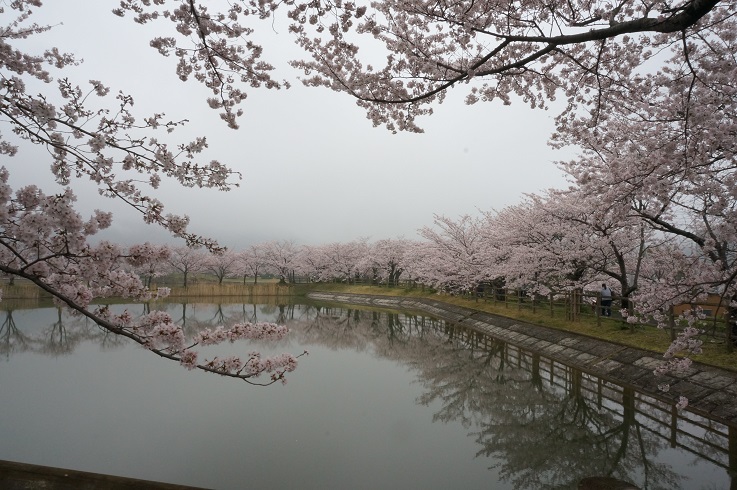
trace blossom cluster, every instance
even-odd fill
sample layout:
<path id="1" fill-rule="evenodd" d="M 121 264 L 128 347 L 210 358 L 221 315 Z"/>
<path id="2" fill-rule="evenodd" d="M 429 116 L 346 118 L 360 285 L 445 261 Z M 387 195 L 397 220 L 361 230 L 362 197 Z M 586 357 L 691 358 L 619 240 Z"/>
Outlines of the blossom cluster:
<path id="1" fill-rule="evenodd" d="M 685 352 L 689 354 L 699 354 L 702 352 L 701 347 L 704 343 L 697 338 L 703 332 L 699 329 L 689 326 L 680 331 L 677 337 L 671 344 L 663 356 L 664 358 L 669 359 L 681 352 Z"/>
<path id="2" fill-rule="evenodd" d="M 675 340 L 671 344 L 663 356 L 666 360 L 655 368 L 653 372 L 655 376 L 661 377 L 670 374 L 677 375 L 686 373 L 692 365 L 692 361 L 690 357 L 677 357 L 679 354 L 688 356 L 689 355 L 700 354 L 703 342 L 697 338 L 702 332 L 702 331 L 692 326 L 688 326 L 680 331 Z M 685 408 L 689 400 L 681 395 L 676 407 L 680 409 Z M 657 386 L 661 391 L 668 392 L 670 389 L 670 383 L 662 383 Z"/>
<path id="3" fill-rule="evenodd" d="M 216 357 L 199 363 L 200 353 L 194 349 L 198 346 L 211 346 L 226 342 L 232 343 L 238 340 L 264 340 L 271 341 L 283 339 L 289 331 L 287 327 L 268 322 L 250 323 L 237 323 L 230 327 L 220 326 L 214 329 L 205 329 L 197 333 L 190 339 L 186 339 L 182 328 L 174 323 L 170 315 L 162 311 L 154 311 L 133 321 L 127 312 L 115 317 L 116 325 L 120 327 L 136 341 L 146 348 L 178 361 L 184 367 L 191 370 L 198 368 L 211 372 L 246 379 L 257 377 L 264 373 L 273 373 L 271 382 L 279 380 L 286 384 L 285 373 L 294 371 L 297 366 L 297 358 L 289 353 L 266 357 L 255 351 L 250 353 L 245 361 L 239 356 Z"/>

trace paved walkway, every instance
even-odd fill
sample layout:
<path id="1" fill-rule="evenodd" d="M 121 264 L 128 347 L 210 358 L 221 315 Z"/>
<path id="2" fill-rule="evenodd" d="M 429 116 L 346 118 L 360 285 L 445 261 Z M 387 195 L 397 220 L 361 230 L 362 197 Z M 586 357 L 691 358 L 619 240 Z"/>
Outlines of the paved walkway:
<path id="1" fill-rule="evenodd" d="M 708 366 L 694 362 L 688 372 L 676 377 L 656 377 L 652 371 L 663 362 L 662 354 L 608 342 L 578 334 L 527 323 L 505 317 L 429 299 L 419 298 L 361 295 L 321 292 L 311 292 L 307 297 L 317 300 L 423 312 L 437 318 L 480 331 L 512 345 L 532 351 L 613 382 L 630 386 L 653 397 L 666 401 L 672 401 L 680 395 L 688 398 L 690 411 L 733 426 L 737 426 L 737 372 Z M 668 381 L 671 386 L 670 393 L 661 392 L 656 386 Z"/>

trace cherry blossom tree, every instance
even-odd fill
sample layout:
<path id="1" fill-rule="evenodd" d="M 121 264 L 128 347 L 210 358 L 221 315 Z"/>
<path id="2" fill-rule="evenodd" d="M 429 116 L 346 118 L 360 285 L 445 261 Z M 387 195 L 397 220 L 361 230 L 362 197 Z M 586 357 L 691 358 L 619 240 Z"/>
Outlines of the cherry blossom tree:
<path id="1" fill-rule="evenodd" d="M 544 200 L 536 196 L 530 196 L 525 202 L 505 208 L 498 213 L 489 213 L 483 229 L 484 241 L 487 245 L 483 252 L 489 265 L 489 275 L 493 278 L 503 278 L 507 286 L 545 294 L 550 291 L 581 289 L 593 280 L 591 243 L 588 236 L 580 232 L 574 224 L 562 217 L 556 217 L 546 210 Z"/>
<path id="2" fill-rule="evenodd" d="M 205 260 L 205 270 L 213 274 L 218 280 L 218 284 L 222 284 L 224 279 L 232 275 L 238 268 L 239 255 L 235 252 L 228 250 L 209 254 Z"/>
<path id="3" fill-rule="evenodd" d="M 208 147 L 205 137 L 173 145 L 164 142 L 167 135 L 183 125 L 185 121 L 167 121 L 162 113 L 137 117 L 132 111 L 134 99 L 121 91 L 110 101 L 110 89 L 101 82 L 93 79 L 85 89 L 63 77 L 63 69 L 79 63 L 73 55 L 60 52 L 58 48 L 51 48 L 38 55 L 26 53 L 14 48 L 12 43 L 46 31 L 51 28 L 29 23 L 33 7 L 42 7 L 39 0 L 13 2 L 5 16 L 17 12 L 17 17 L 4 26 L 0 47 L 5 54 L 0 62 L 2 77 L 0 114 L 3 122 L 20 141 L 42 146 L 49 152 L 52 173 L 60 185 L 69 186 L 74 178 L 87 178 L 98 186 L 101 194 L 120 200 L 141 213 L 145 222 L 161 225 L 174 235 L 185 239 L 188 243 L 217 248 L 215 241 L 187 232 L 188 218 L 165 213 L 163 204 L 142 189 L 146 186 L 155 191 L 163 178 L 170 178 L 187 187 L 207 187 L 224 190 L 237 186 L 239 175 L 217 161 L 201 162 L 196 159 Z M 19 146 L 4 138 L 0 147 L 2 154 L 12 156 L 18 152 Z M 30 95 L 27 82 L 42 82 L 45 93 Z M 55 81 L 49 69 L 60 75 Z"/>
<path id="4" fill-rule="evenodd" d="M 301 275 L 307 278 L 311 282 L 317 282 L 328 281 L 332 279 L 330 271 L 330 267 L 328 259 L 322 250 L 323 245 L 304 245 L 301 250 L 298 268 Z"/>
<path id="5" fill-rule="evenodd" d="M 403 275 L 405 279 L 415 285 L 425 286 L 431 283 L 425 279 L 428 275 L 428 262 L 434 257 L 433 252 L 435 244 L 425 240 L 409 240 L 406 244 L 403 263 Z"/>
<path id="6" fill-rule="evenodd" d="M 250 245 L 247 249 L 237 252 L 237 258 L 235 268 L 240 271 L 240 275 L 242 275 L 244 285 L 245 285 L 247 277 L 252 276 L 254 279 L 253 283 L 257 284 L 259 273 L 264 265 L 263 252 L 262 248 L 257 245 Z"/>
<path id="7" fill-rule="evenodd" d="M 135 252 L 135 256 L 145 256 L 150 257 L 154 260 L 147 260 L 141 263 L 140 266 L 134 267 L 134 271 L 138 273 L 144 280 L 144 286 L 150 288 L 154 278 L 164 275 L 167 271 L 167 262 L 170 255 L 170 251 L 168 245 L 155 245 L 147 242 L 132 248 Z"/>
<path id="8" fill-rule="evenodd" d="M 52 295 L 62 305 L 92 320 L 105 330 L 138 343 L 161 357 L 176 361 L 188 369 L 197 369 L 256 383 L 251 379 L 262 373 L 271 373 L 271 382 L 285 380 L 284 376 L 296 367 L 297 357 L 286 353 L 264 359 L 255 351 L 245 360 L 235 356 L 200 359 L 198 348 L 239 339 L 282 339 L 288 331 L 285 327 L 269 323 L 238 323 L 228 327 L 204 330 L 189 338 L 185 337 L 182 327 L 173 323 L 168 313 L 157 311 L 135 318 L 128 311 L 114 315 L 106 306 L 92 307 L 91 303 L 94 298 L 112 296 L 146 301 L 169 292 L 163 291 L 151 292 L 131 269 L 146 267 L 151 261 L 161 261 L 167 250 L 149 245 L 133 246 L 126 250 L 113 243 L 102 241 L 93 246 L 87 239 L 111 224 L 110 215 L 99 211 L 86 222 L 72 207 L 73 195 L 70 191 L 56 196 L 47 196 L 33 186 L 22 188 L 13 195 L 7 182 L 7 170 L 0 173 L 0 214 L 3 218 L 0 239 L 3 257 L 13 255 L 15 260 L 0 261 L 0 271 L 25 279 Z"/>
<path id="9" fill-rule="evenodd" d="M 272 272 L 279 276 L 280 282 L 285 283 L 292 282 L 294 273 L 299 263 L 300 249 L 296 245 L 294 241 L 285 240 L 281 241 L 272 241 L 261 244 L 263 252 L 263 262 L 267 270 Z"/>
<path id="10" fill-rule="evenodd" d="M 494 271 L 492 275 L 503 277 L 507 285 L 545 294 L 562 290 L 597 291 L 602 282 L 616 281 L 615 289 L 626 317 L 633 314 L 630 298 L 637 290 L 648 252 L 659 244 L 651 231 L 639 218 L 629 215 L 627 207 L 620 204 L 602 202 L 598 195 L 587 195 L 575 187 L 564 191 L 549 191 L 543 196 L 529 195 L 523 203 L 505 208 L 500 212 L 488 214 L 488 224 L 484 227 L 485 241 L 491 245 L 486 249 Z"/>
<path id="11" fill-rule="evenodd" d="M 200 347 L 241 339 L 278 339 L 287 334 L 287 328 L 268 323 L 241 323 L 204 331 L 188 338 L 166 313 L 154 312 L 135 318 L 129 312 L 115 316 L 107 308 L 91 306 L 94 298 L 114 296 L 145 301 L 169 292 L 148 290 L 133 269 L 145 269 L 165 257 L 160 246 L 134 246 L 127 248 L 96 238 L 97 232 L 111 226 L 112 214 L 97 210 L 86 220 L 74 209 L 75 195 L 71 188 L 76 179 L 87 179 L 97 186 L 101 195 L 116 199 L 141 214 L 145 223 L 159 225 L 191 246 L 203 245 L 213 251 L 220 250 L 216 241 L 187 232 L 188 217 L 165 213 L 163 205 L 154 195 L 164 177 L 184 186 L 227 190 L 237 186 L 238 174 L 217 161 L 200 161 L 207 144 L 205 137 L 171 145 L 170 137 L 185 121 L 168 121 L 160 112 L 141 116 L 133 112 L 134 98 L 122 91 L 113 97 L 102 81 L 93 80 L 84 88 L 66 77 L 64 70 L 78 63 L 76 57 L 52 46 L 40 53 L 28 53 L 19 48 L 25 39 L 48 31 L 52 28 L 31 22 L 33 10 L 42 7 L 40 0 L 19 0 L 1 6 L 2 24 L 0 42 L 0 124 L 13 135 L 0 134 L 0 154 L 10 157 L 22 152 L 29 144 L 48 150 L 51 171 L 60 190 L 50 195 L 33 184 L 12 190 L 7 167 L 0 168 L 0 272 L 26 280 L 53 296 L 60 304 L 94 321 L 103 329 L 141 345 L 163 358 L 174 360 L 189 369 L 197 369 L 256 383 L 254 378 L 263 373 L 270 374 L 269 384 L 282 379 L 296 367 L 297 356 L 286 354 L 263 358 L 256 351 L 243 358 L 237 356 L 200 358 Z"/>
<path id="12" fill-rule="evenodd" d="M 182 275 L 183 287 L 187 288 L 190 275 L 203 271 L 205 267 L 206 253 L 201 249 L 196 249 L 191 247 L 181 246 L 171 247 L 169 256 L 167 260 L 170 269 Z"/>
<path id="13" fill-rule="evenodd" d="M 560 122 L 555 144 L 575 144 L 583 148 L 580 158 L 562 164 L 584 193 L 600 196 L 602 201 L 626 207 L 629 215 L 640 219 L 648 228 L 668 242 L 668 246 L 659 248 L 646 275 L 651 280 L 641 281 L 636 300 L 638 313 L 655 318 L 662 327 L 672 322 L 671 308 L 676 305 L 696 301 L 711 293 L 720 295 L 727 312 L 727 325 L 734 321 L 737 304 L 737 214 L 737 180 L 735 150 L 737 94 L 731 81 L 737 71 L 735 30 L 737 23 L 731 16 L 718 17 L 717 11 L 726 13 L 729 7 L 716 7 L 709 19 L 682 33 L 679 41 L 670 43 L 658 71 L 639 73 L 627 80 L 627 90 L 611 91 L 605 101 L 607 112 L 584 112 Z M 697 329 L 687 327 L 668 352 L 669 358 L 679 351 L 698 352 Z M 688 367 L 687 358 L 670 366 Z M 731 328 L 727 328 L 727 345 L 731 346 Z"/>
<path id="14" fill-rule="evenodd" d="M 450 88 L 469 83 L 467 103 L 499 99 L 508 104 L 515 94 L 533 107 L 544 106 L 561 92 L 569 102 L 564 116 L 574 114 L 580 104 L 594 107 L 600 113 L 608 93 L 622 91 L 633 74 L 657 65 L 656 53 L 675 44 L 708 43 L 708 30 L 730 30 L 729 20 L 734 12 L 734 5 L 716 0 L 683 0 L 676 3 L 640 3 L 630 0 L 614 3 L 606 1 L 553 3 L 539 2 L 516 7 L 485 2 L 468 5 L 449 2 L 343 2 L 327 5 L 304 1 L 277 2 L 269 0 L 230 2 L 220 11 L 211 12 L 205 4 L 191 0 L 149 1 L 123 0 L 115 13 L 121 16 L 131 14 L 138 23 L 171 22 L 171 35 L 156 37 L 150 44 L 163 55 L 177 57 L 176 74 L 183 80 L 193 77 L 214 92 L 209 102 L 231 126 L 240 112 L 235 108 L 246 96 L 237 84 L 278 88 L 288 84 L 271 79 L 269 73 L 274 67 L 260 59 L 263 50 L 255 43 L 259 18 L 272 22 L 284 9 L 294 41 L 305 51 L 305 59 L 293 60 L 291 65 L 305 72 L 305 85 L 325 87 L 354 96 L 375 125 L 385 124 L 390 130 L 420 131 L 414 119 L 432 112 L 431 104 L 442 102 Z M 384 49 L 384 65 L 375 52 Z"/>
<path id="15" fill-rule="evenodd" d="M 401 238 L 396 239 L 385 239 L 379 240 L 370 246 L 370 266 L 373 272 L 372 276 L 381 281 L 391 285 L 399 285 L 399 279 L 403 273 L 406 267 L 405 256 L 408 245 L 408 240 Z"/>
<path id="16" fill-rule="evenodd" d="M 721 289 L 729 299 L 734 293 L 737 229 L 734 225 L 737 211 L 737 174 L 735 170 L 737 94 L 730 83 L 714 74 L 714 67 L 737 74 L 737 63 L 732 55 L 737 47 L 734 37 L 735 22 L 730 20 L 731 33 L 705 31 L 703 42 L 690 44 L 683 49 L 688 58 L 684 64 L 676 54 L 667 64 L 669 77 L 658 73 L 639 80 L 643 95 L 637 100 L 626 100 L 592 131 L 579 124 L 560 131 L 561 139 L 579 144 L 584 150 L 581 159 L 566 163 L 565 167 L 585 192 L 599 195 L 606 202 L 626 204 L 631 214 L 640 218 L 652 229 L 679 242 L 685 258 L 697 255 L 703 259 L 700 267 L 692 269 L 695 296 L 709 289 Z M 643 90 L 650 87 L 658 87 L 650 93 Z"/>
<path id="17" fill-rule="evenodd" d="M 633 312 L 630 299 L 637 290 L 643 264 L 651 250 L 660 244 L 652 230 L 636 216 L 631 216 L 628 212 L 628 207 L 618 202 L 607 202 L 597 195 L 586 194 L 575 188 L 564 192 L 552 192 L 542 205 L 552 217 L 568 221 L 589 245 L 587 266 L 592 274 L 597 274 L 596 289 L 601 281 L 615 280 L 618 286 L 617 291 L 623 310 L 627 310 L 629 316 Z"/>
<path id="18" fill-rule="evenodd" d="M 419 230 L 419 234 L 428 241 L 428 245 L 425 249 L 424 267 L 420 270 L 416 269 L 420 280 L 435 288 L 452 292 L 466 292 L 473 291 L 481 283 L 490 278 L 482 250 L 484 245 L 480 230 L 484 220 L 465 215 L 456 220 L 440 215 L 434 215 L 435 228 L 425 227 Z"/>
<path id="19" fill-rule="evenodd" d="M 325 271 L 331 280 L 332 279 L 344 282 L 352 283 L 361 272 L 360 266 L 365 258 L 368 254 L 368 247 L 366 238 L 345 243 L 336 242 L 324 245 L 319 250 L 323 257 L 327 268 Z"/>

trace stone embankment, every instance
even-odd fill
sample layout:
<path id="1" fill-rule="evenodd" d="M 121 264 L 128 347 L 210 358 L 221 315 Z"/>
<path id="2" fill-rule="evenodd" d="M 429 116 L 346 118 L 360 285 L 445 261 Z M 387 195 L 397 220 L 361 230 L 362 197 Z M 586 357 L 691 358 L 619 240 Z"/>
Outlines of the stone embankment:
<path id="1" fill-rule="evenodd" d="M 74 470 L 0 460 L 0 487 L 4 490 L 31 490 L 35 489 L 56 490 L 71 490 L 76 489 L 97 490 L 101 489 L 108 490 L 207 490 L 202 488 L 106 475 Z"/>
<path id="2" fill-rule="evenodd" d="M 621 345 L 578 334 L 527 323 L 513 319 L 425 298 L 394 297 L 322 292 L 310 292 L 308 298 L 323 301 L 420 312 L 452 323 L 479 331 L 512 345 L 534 352 L 613 382 L 630 386 L 655 398 L 668 401 L 680 395 L 688 398 L 690 411 L 730 425 L 737 425 L 737 372 L 694 363 L 688 372 L 672 377 L 656 377 L 652 371 L 663 362 L 662 354 Z M 657 386 L 669 381 L 671 388 L 669 393 L 663 393 Z"/>

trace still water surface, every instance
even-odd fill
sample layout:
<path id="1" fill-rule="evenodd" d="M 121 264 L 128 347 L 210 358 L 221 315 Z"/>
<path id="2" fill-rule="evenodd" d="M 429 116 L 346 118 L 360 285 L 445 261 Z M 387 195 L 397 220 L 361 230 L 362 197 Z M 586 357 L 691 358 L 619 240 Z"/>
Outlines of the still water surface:
<path id="1" fill-rule="evenodd" d="M 726 489 L 733 485 L 728 468 L 735 467 L 737 436 L 734 429 L 687 413 L 677 414 L 670 406 L 537 355 L 427 317 L 367 309 L 338 308 L 320 305 L 171 304 L 150 306 L 166 310 L 189 331 L 235 321 L 275 321 L 288 324 L 293 332 L 277 345 L 257 345 L 256 349 L 269 353 L 310 351 L 285 386 L 256 387 L 234 380 L 186 370 L 121 339 L 106 335 L 84 319 L 68 316 L 53 308 L 0 310 L 0 459 L 220 489 L 263 488 L 573 489 L 582 477 L 607 475 L 630 481 L 645 489 Z M 218 348 L 231 353 L 247 353 L 253 346 L 238 344 Z M 117 305 L 114 310 L 144 313 L 146 305 Z"/>

